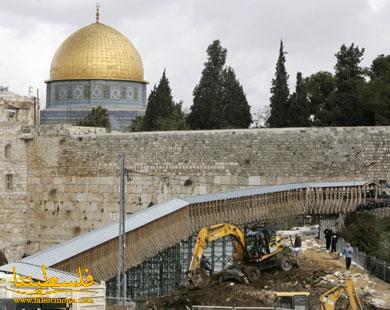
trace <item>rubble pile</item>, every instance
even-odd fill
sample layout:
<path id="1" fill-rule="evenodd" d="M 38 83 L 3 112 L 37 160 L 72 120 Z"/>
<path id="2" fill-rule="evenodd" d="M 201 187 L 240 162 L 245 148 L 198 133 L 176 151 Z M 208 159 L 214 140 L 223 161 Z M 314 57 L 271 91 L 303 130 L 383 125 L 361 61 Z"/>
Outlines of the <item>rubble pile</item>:
<path id="1" fill-rule="evenodd" d="M 320 278 L 320 283 L 327 284 L 327 283 L 333 285 L 333 286 L 343 284 L 347 278 L 351 278 L 355 281 L 359 279 L 363 279 L 370 282 L 369 277 L 367 274 L 344 272 L 337 271 L 333 273 Z"/>
<path id="2" fill-rule="evenodd" d="M 326 247 L 321 243 L 317 240 L 313 239 L 303 239 L 302 242 L 302 251 L 305 251 L 309 249 L 313 251 L 320 252 L 324 252 L 326 249 Z"/>
<path id="3" fill-rule="evenodd" d="M 277 231 L 278 236 L 279 235 L 288 236 L 293 236 L 297 234 L 298 234 L 301 236 L 316 236 L 318 233 L 319 226 L 318 225 L 314 225 L 312 226 L 294 227 L 290 230 L 281 230 Z"/>
<path id="4" fill-rule="evenodd" d="M 247 298 L 255 300 L 259 303 L 264 305 L 268 305 L 273 303 L 275 298 L 273 291 L 262 289 L 260 290 L 252 287 L 248 287 L 238 286 L 234 288 L 233 288 L 232 292 L 233 296 L 240 297 L 246 296 Z"/>
<path id="5" fill-rule="evenodd" d="M 318 236 L 318 229 L 319 229 L 318 225 L 313 225 L 315 226 L 296 227 L 289 230 L 285 230 L 277 231 L 277 234 L 291 238 L 291 241 L 297 235 L 301 236 L 302 240 L 302 248 L 301 246 L 302 251 L 304 251 L 308 249 L 314 250 L 319 252 L 324 251 L 325 251 L 325 245 L 317 239 L 316 240 L 316 236 Z"/>

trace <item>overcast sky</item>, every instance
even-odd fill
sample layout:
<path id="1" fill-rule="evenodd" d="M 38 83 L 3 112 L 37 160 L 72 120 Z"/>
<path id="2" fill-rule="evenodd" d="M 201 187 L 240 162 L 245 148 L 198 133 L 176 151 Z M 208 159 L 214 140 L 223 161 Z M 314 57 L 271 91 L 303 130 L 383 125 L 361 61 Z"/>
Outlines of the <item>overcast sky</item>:
<path id="1" fill-rule="evenodd" d="M 390 54 L 390 1 L 386 0 L 199 0 L 99 0 L 101 8 L 101 22 L 113 27 L 128 37 L 138 50 L 143 60 L 146 80 L 150 81 L 149 90 L 157 82 L 166 67 L 175 100 L 183 100 L 185 108 L 191 107 L 193 87 L 198 83 L 206 56 L 205 49 L 215 39 L 219 39 L 228 51 L 227 64 L 233 67 L 245 91 L 253 112 L 269 103 L 271 81 L 274 74 L 280 39 L 284 41 L 287 52 L 287 70 L 290 76 L 289 82 L 290 88 L 294 88 L 296 71 L 301 71 L 305 77 L 320 70 L 334 71 L 335 55 L 342 43 L 353 43 L 365 48 L 364 65 L 368 66 L 378 54 Z M 49 78 L 50 64 L 55 51 L 66 37 L 80 28 L 95 21 L 95 0 L 0 0 L 0 85 L 5 85 L 15 92 L 27 95 L 29 85 L 39 89 L 44 100 L 45 86 L 44 81 Z"/>

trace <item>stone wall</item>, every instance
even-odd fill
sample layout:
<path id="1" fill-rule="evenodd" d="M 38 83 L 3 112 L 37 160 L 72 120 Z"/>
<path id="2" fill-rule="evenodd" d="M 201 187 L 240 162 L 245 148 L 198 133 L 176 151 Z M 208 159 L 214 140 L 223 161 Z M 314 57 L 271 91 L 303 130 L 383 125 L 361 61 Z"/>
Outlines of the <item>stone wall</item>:
<path id="1" fill-rule="evenodd" d="M 117 219 L 119 202 L 119 172 L 119 154 L 124 151 L 128 173 L 126 185 L 126 212 L 131 213 L 155 203 L 176 197 L 202 194 L 260 185 L 295 182 L 331 180 L 346 180 L 368 178 L 390 179 L 390 127 L 324 128 L 259 129 L 241 130 L 197 131 L 112 134 L 90 131 L 70 130 L 60 127 L 42 127 L 32 142 L 27 143 L 27 199 L 28 213 L 26 217 L 27 229 L 24 252 L 30 254 L 108 223 Z"/>
<path id="2" fill-rule="evenodd" d="M 20 96 L 10 91 L 6 88 L 0 86 L 0 251 L 4 253 L 8 259 L 13 259 L 21 256 L 25 253 L 27 229 L 26 224 L 28 210 L 31 209 L 27 196 L 27 144 L 33 140 L 32 126 L 39 123 L 39 119 L 37 110 L 40 102 L 32 97 Z"/>
<path id="3" fill-rule="evenodd" d="M 33 97 L 21 96 L 11 91 L 9 91 L 7 87 L 0 86 L 0 123 L 3 124 L 12 125 L 15 127 L 19 126 L 22 124 L 27 126 L 39 124 L 39 100 Z"/>
<path id="4" fill-rule="evenodd" d="M 12 259 L 16 257 L 21 257 L 25 252 L 27 230 L 26 227 L 27 213 L 30 205 L 27 199 L 27 166 L 26 147 L 29 141 L 28 136 L 24 134 L 20 135 L 21 126 L 12 122 L 10 123 L 0 123 L 0 219 L 0 250 L 5 254 L 8 259 Z M 11 180 L 7 180 L 7 175 L 11 175 Z"/>

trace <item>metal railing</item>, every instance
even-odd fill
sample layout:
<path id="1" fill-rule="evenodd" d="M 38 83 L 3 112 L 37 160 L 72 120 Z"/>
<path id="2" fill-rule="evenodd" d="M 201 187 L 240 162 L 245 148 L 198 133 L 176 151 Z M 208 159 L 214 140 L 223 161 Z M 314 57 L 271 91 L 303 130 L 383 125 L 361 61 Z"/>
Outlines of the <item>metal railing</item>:
<path id="1" fill-rule="evenodd" d="M 368 255 L 364 252 L 359 250 L 357 247 L 353 247 L 354 251 L 352 259 L 352 262 L 356 265 L 361 268 L 369 274 L 386 282 L 390 284 L 390 263 L 376 258 L 375 256 Z M 347 243 L 343 238 L 339 238 L 336 248 L 339 253 L 342 253 L 346 243 Z"/>
<path id="2" fill-rule="evenodd" d="M 390 263 L 377 258 L 366 253 L 353 246 L 354 251 L 352 259 L 353 263 L 371 275 L 384 281 L 390 284 Z M 339 231 L 343 224 L 343 219 L 334 219 L 329 218 L 327 219 L 321 219 L 320 230 L 320 239 L 324 240 L 323 230 L 327 227 L 331 228 L 335 231 Z M 347 242 L 343 238 L 339 238 L 336 246 L 337 252 L 342 253 L 345 246 Z M 377 213 L 381 216 L 388 216 L 388 213 L 390 213 L 389 208 L 385 208 L 381 209 L 375 209 L 370 212 L 374 214 Z M 379 214 L 380 211 L 384 214 Z"/>
<path id="3" fill-rule="evenodd" d="M 126 298 L 110 297 L 107 296 L 106 299 L 106 306 L 108 310 L 131 310 L 136 309 L 136 305 L 130 298 Z"/>

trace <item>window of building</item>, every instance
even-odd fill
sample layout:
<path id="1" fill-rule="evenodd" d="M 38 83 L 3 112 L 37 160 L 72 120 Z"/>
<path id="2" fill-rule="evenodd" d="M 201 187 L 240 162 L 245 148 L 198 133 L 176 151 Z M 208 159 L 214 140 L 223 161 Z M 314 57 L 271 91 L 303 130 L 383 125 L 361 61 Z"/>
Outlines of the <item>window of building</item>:
<path id="1" fill-rule="evenodd" d="M 6 159 L 10 159 L 11 157 L 11 145 L 9 144 L 8 143 L 5 147 L 5 152 L 4 154 Z"/>
<path id="2" fill-rule="evenodd" d="M 135 87 L 134 90 L 134 100 L 137 101 L 138 101 L 139 97 L 139 91 L 137 87 Z"/>
<path id="3" fill-rule="evenodd" d="M 7 121 L 10 122 L 16 122 L 18 119 L 18 114 L 16 109 L 5 109 L 4 111 L 7 118 Z"/>
<path id="4" fill-rule="evenodd" d="M 13 187 L 13 175 L 11 174 L 6 174 L 6 190 L 8 191 L 12 191 Z"/>
<path id="5" fill-rule="evenodd" d="M 12 110 L 8 110 L 8 119 L 11 120 L 16 120 L 16 111 Z"/>

